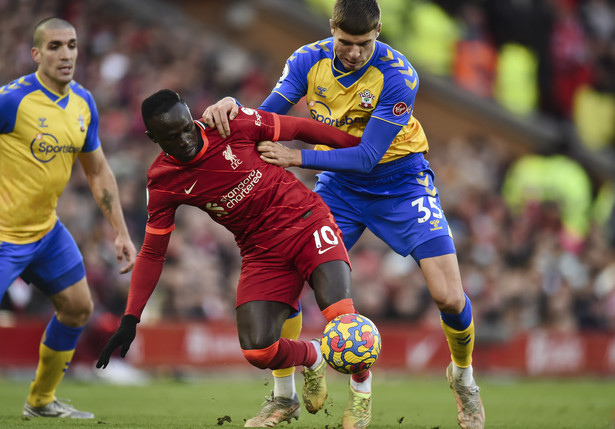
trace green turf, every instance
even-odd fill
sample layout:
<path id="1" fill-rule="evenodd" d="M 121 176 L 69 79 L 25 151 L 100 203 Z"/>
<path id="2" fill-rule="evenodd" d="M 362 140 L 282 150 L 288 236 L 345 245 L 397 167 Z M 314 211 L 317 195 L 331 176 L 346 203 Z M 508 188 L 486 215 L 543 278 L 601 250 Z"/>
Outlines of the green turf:
<path id="1" fill-rule="evenodd" d="M 220 374 L 186 381 L 156 380 L 145 386 L 118 386 L 95 382 L 78 382 L 67 378 L 58 391 L 58 396 L 70 398 L 77 408 L 95 412 L 96 418 L 91 421 L 42 419 L 23 421 L 19 415 L 29 383 L 0 378 L 0 428 L 129 428 L 133 429 L 180 428 L 232 428 L 243 427 L 244 421 L 258 411 L 262 401 L 271 388 L 266 376 L 258 377 L 232 375 L 227 382 Z M 613 428 L 612 414 L 615 407 L 615 381 L 611 379 L 515 380 L 483 377 L 478 379 L 486 411 L 488 428 L 535 428 L 546 429 Z M 374 382 L 373 418 L 371 428 L 426 428 L 457 429 L 453 396 L 443 378 L 429 378 L 377 373 Z M 347 379 L 330 371 L 328 375 L 329 396 L 324 409 L 312 416 L 303 409 L 299 420 L 289 425 L 282 423 L 281 428 L 341 428 L 341 416 L 347 400 Z M 301 376 L 297 375 L 298 388 L 301 388 Z"/>

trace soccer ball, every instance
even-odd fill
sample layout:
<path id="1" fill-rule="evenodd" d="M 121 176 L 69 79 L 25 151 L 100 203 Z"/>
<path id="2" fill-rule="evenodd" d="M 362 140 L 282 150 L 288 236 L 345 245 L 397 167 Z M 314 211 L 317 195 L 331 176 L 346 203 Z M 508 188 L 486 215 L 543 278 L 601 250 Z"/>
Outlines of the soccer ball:
<path id="1" fill-rule="evenodd" d="M 341 373 L 348 374 L 358 373 L 367 370 L 377 361 L 381 348 L 381 338 L 378 330 L 374 323 L 366 317 L 358 314 L 343 314 L 330 321 L 324 329 L 321 340 L 321 350 L 323 357 L 332 368 Z"/>

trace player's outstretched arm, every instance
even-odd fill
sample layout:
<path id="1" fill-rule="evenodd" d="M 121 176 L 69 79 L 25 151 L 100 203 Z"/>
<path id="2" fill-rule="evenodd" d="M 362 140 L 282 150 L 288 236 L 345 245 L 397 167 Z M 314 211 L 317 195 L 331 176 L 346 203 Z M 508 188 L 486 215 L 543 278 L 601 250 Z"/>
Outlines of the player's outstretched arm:
<path id="1" fill-rule="evenodd" d="M 239 108 L 234 98 L 230 97 L 225 97 L 214 104 L 206 108 L 202 115 L 203 121 L 210 127 L 216 127 L 220 135 L 224 138 L 228 137 L 230 134 L 230 126 L 229 122 L 233 120 L 238 114 Z"/>
<path id="2" fill-rule="evenodd" d="M 284 141 L 288 141 L 294 139 L 298 139 L 310 144 L 322 144 L 330 146 L 334 148 L 346 148 L 355 146 L 359 144 L 360 138 L 351 135 L 345 132 L 312 119 L 295 117 L 284 115 L 277 116 L 279 121 L 280 129 L 279 140 Z M 261 141 L 257 146 L 261 159 L 271 164 L 286 168 L 287 167 L 296 166 L 301 167 L 303 164 L 301 150 L 291 149 L 280 144 L 269 141 Z"/>
<path id="3" fill-rule="evenodd" d="M 101 148 L 92 152 L 79 154 L 79 160 L 88 179 L 94 197 L 100 209 L 112 226 L 116 235 L 115 242 L 116 254 L 118 262 L 125 261 L 124 266 L 120 268 L 120 273 L 125 273 L 130 271 L 134 266 L 137 253 L 134 245 L 129 235 L 120 204 L 119 192 L 114 174 L 110 168 Z"/>
<path id="4" fill-rule="evenodd" d="M 136 336 L 136 326 L 139 320 L 135 315 L 127 314 L 122 317 L 120 325 L 114 334 L 103 349 L 96 364 L 96 368 L 106 368 L 112 354 L 117 348 L 121 346 L 120 355 L 123 359 L 125 357 L 132 343 Z"/>
<path id="5" fill-rule="evenodd" d="M 96 365 L 97 369 L 106 367 L 113 352 L 121 346 L 120 357 L 125 357 L 136 334 L 136 325 L 139 321 L 145 306 L 156 286 L 161 274 L 164 262 L 164 258 L 171 234 L 157 235 L 146 232 L 143 245 L 137 258 L 132 276 L 125 313 L 117 330 L 103 349 Z"/>

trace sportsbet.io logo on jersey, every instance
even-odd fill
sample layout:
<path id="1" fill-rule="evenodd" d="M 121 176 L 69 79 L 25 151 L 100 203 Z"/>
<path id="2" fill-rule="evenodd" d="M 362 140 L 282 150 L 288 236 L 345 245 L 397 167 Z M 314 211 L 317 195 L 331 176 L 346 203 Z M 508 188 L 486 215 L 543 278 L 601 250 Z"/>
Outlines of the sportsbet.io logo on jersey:
<path id="1" fill-rule="evenodd" d="M 340 118 L 334 118 L 332 112 L 328 105 L 323 102 L 311 100 L 308 104 L 310 109 L 309 110 L 311 117 L 319 122 L 339 128 L 343 126 L 349 126 L 355 124 L 367 123 L 369 117 L 358 116 L 352 117 L 347 115 Z M 322 109 L 323 107 L 327 110 L 321 113 Z"/>
<path id="2" fill-rule="evenodd" d="M 74 153 L 78 152 L 78 149 L 72 145 L 64 145 L 60 144 L 56 137 L 51 134 L 43 133 L 38 133 L 32 141 L 30 146 L 31 152 L 35 159 L 43 163 L 51 162 L 58 154 L 70 153 Z"/>

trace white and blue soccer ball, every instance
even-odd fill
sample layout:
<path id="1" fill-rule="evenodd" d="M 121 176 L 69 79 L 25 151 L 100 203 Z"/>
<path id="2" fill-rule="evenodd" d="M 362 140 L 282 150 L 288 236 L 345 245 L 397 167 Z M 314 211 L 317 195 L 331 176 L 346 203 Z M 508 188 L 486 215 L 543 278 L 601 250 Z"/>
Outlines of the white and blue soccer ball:
<path id="1" fill-rule="evenodd" d="M 379 356 L 381 349 L 381 339 L 379 331 L 373 322 L 366 317 L 358 314 L 343 314 L 330 321 L 324 329 L 321 340 L 321 350 L 323 357 L 330 366 L 337 371 L 344 374 L 350 374 L 359 373 L 368 369 L 375 363 Z"/>

